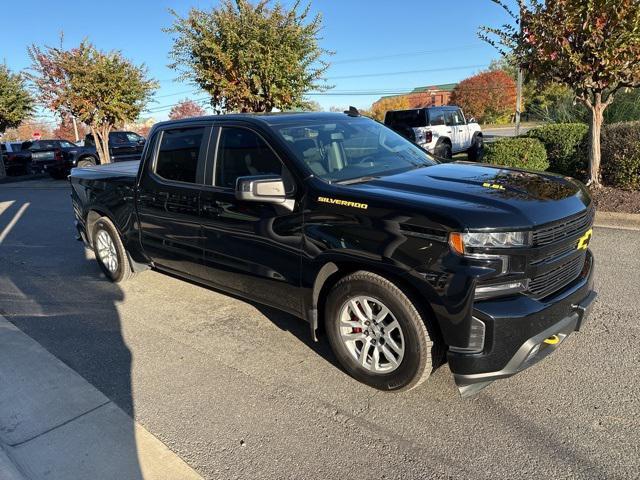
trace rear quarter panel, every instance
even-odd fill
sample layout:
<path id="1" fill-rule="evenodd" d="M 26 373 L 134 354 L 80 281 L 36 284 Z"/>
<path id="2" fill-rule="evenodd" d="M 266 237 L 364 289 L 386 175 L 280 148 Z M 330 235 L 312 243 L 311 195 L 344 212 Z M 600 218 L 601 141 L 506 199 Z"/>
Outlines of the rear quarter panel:
<path id="1" fill-rule="evenodd" d="M 70 177 L 72 203 L 76 220 L 86 231 L 88 214 L 92 211 L 107 217 L 114 223 L 120 234 L 124 245 L 135 261 L 145 262 L 145 258 L 140 246 L 138 222 L 135 210 L 135 192 L 137 171 L 139 162 L 127 162 L 128 164 L 109 165 L 86 168 L 73 168 Z"/>

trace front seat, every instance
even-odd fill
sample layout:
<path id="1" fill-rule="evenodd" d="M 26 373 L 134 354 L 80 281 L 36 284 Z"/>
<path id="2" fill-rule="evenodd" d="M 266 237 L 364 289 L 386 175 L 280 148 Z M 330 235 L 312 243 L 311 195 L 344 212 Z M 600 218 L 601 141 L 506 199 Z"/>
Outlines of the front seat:
<path id="1" fill-rule="evenodd" d="M 319 176 L 326 175 L 328 172 L 324 164 L 318 147 L 315 141 L 311 139 L 302 139 L 294 142 L 293 147 L 296 153 L 300 156 L 313 172 L 314 174 Z"/>

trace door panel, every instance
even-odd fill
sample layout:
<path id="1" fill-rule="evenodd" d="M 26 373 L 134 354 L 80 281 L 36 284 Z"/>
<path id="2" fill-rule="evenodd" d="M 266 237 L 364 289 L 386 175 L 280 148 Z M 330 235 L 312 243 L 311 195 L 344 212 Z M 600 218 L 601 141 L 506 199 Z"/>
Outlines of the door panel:
<path id="1" fill-rule="evenodd" d="M 225 288 L 233 290 L 249 298 L 278 307 L 298 315 L 302 314 L 302 304 L 299 292 L 301 247 L 302 243 L 302 216 L 297 206 L 293 207 L 259 202 L 237 201 L 234 189 L 227 187 L 234 184 L 237 176 L 271 174 L 288 176 L 281 162 L 262 138 L 248 129 L 223 128 L 219 138 L 215 177 L 222 186 L 218 187 L 206 187 L 201 194 L 201 213 L 204 242 L 204 263 L 207 279 Z M 292 180 L 288 179 L 288 185 L 292 189 Z"/>
<path id="2" fill-rule="evenodd" d="M 138 213 L 142 235 L 141 240 L 145 252 L 157 265 L 194 276 L 202 277 L 202 241 L 200 221 L 200 192 L 204 178 L 205 154 L 211 128 L 201 126 L 178 129 L 169 129 L 159 133 L 157 152 L 153 160 L 145 162 L 146 174 L 142 176 L 138 197 Z"/>

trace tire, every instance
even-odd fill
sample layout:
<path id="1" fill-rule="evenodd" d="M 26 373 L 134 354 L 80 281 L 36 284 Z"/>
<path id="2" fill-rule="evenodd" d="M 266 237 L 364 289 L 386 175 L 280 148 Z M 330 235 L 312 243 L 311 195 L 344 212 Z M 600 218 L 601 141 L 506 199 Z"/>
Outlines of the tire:
<path id="1" fill-rule="evenodd" d="M 95 160 L 90 157 L 82 157 L 77 163 L 77 167 L 82 168 L 96 166 L 96 164 Z"/>
<path id="2" fill-rule="evenodd" d="M 434 152 L 435 157 L 439 159 L 448 160 L 452 160 L 452 149 L 451 145 L 447 142 L 441 141 L 436 146 Z"/>
<path id="3" fill-rule="evenodd" d="M 469 161 L 478 162 L 482 160 L 484 152 L 484 146 L 483 137 L 479 135 L 475 135 L 472 144 L 467 153 Z"/>
<path id="4" fill-rule="evenodd" d="M 91 234 L 92 244 L 96 259 L 100 267 L 106 276 L 115 283 L 119 283 L 130 279 L 134 274 L 131 268 L 128 256 L 116 228 L 110 220 L 106 217 L 101 217 L 94 224 Z M 115 265 L 113 261 L 115 258 Z"/>
<path id="5" fill-rule="evenodd" d="M 426 380 L 432 372 L 434 343 L 425 323 L 425 318 L 402 290 L 385 278 L 371 272 L 359 271 L 342 278 L 329 292 L 325 306 L 325 325 L 330 344 L 336 357 L 347 373 L 359 381 L 377 389 L 389 391 L 405 391 L 416 387 Z M 388 329 L 382 335 L 374 330 L 376 321 L 367 326 L 353 314 L 353 300 L 360 311 L 367 319 L 367 309 L 362 307 L 363 302 L 367 302 L 374 317 L 382 314 L 378 307 L 383 306 L 390 312 L 380 319 L 377 325 Z M 395 358 L 397 365 L 388 360 L 389 352 Z M 402 355 L 397 355 L 399 345 L 404 349 Z M 373 366 L 376 362 L 376 349 L 378 360 L 378 372 Z M 400 331 L 393 329 L 394 320 L 398 324 Z M 366 347 L 367 353 L 361 354 Z"/>

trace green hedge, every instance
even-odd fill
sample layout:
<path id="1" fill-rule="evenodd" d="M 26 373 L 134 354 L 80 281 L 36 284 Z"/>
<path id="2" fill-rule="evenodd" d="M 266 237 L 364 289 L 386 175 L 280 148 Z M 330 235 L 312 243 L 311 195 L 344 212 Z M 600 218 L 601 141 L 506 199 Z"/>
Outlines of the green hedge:
<path id="1" fill-rule="evenodd" d="M 589 129 L 588 125 L 580 123 L 560 123 L 558 124 L 550 124 L 535 128 L 529 131 L 526 136 L 530 138 L 536 138 L 542 142 L 546 150 L 551 171 L 583 180 L 587 178 L 588 168 L 588 151 Z"/>
<path id="2" fill-rule="evenodd" d="M 520 138 L 504 138 L 485 145 L 485 152 L 482 162 L 503 166 L 543 171 L 550 167 L 544 145 L 538 140 L 534 138 L 518 137 Z"/>
<path id="3" fill-rule="evenodd" d="M 606 126 L 603 130 L 601 147 L 602 155 L 601 165 L 603 182 L 607 185 L 627 189 L 640 190 L 640 121 L 618 123 Z"/>

